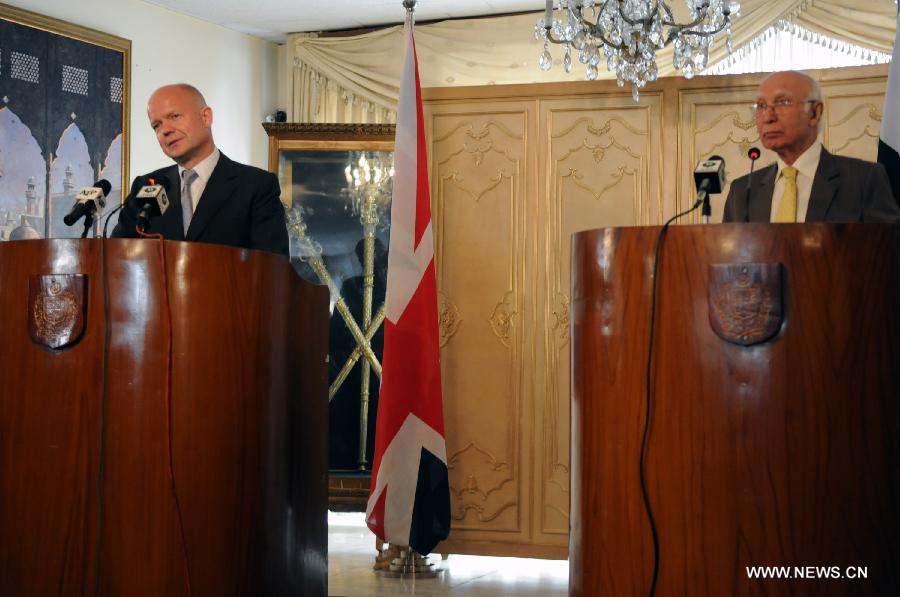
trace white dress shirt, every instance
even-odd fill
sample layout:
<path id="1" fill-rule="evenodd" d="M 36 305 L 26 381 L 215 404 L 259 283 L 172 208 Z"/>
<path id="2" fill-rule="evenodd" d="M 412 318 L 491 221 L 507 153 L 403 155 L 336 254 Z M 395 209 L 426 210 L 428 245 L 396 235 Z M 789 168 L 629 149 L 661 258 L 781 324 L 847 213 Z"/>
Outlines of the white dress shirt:
<path id="1" fill-rule="evenodd" d="M 798 171 L 796 180 L 797 188 L 797 222 L 805 222 L 810 199 L 813 180 L 819 164 L 823 144 L 817 139 L 804 153 L 800 155 L 792 166 Z M 773 191 L 773 197 L 770 215 L 770 221 L 774 221 L 784 192 L 786 183 L 783 174 L 783 169 L 788 165 L 779 157 L 777 161 L 778 170 Z"/>
<path id="2" fill-rule="evenodd" d="M 197 206 L 204 190 L 219 160 L 220 152 L 216 147 L 213 152 L 196 165 L 193 169 L 197 176 L 191 186 L 191 193 L 193 201 L 192 213 L 196 212 Z M 181 196 L 183 199 L 186 195 L 184 185 L 184 171 L 187 170 L 180 165 L 178 167 L 179 179 L 181 182 Z"/>

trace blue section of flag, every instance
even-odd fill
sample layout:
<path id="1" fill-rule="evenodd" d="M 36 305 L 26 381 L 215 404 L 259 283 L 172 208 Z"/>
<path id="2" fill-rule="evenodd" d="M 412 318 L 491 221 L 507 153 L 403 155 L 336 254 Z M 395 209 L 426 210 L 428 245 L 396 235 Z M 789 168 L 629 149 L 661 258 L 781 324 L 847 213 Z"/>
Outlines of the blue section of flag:
<path id="1" fill-rule="evenodd" d="M 448 470 L 447 465 L 429 451 L 423 448 L 421 454 L 414 506 L 410 530 L 409 545 L 419 554 L 428 555 L 440 541 L 448 537 L 450 529 L 450 513 Z"/>

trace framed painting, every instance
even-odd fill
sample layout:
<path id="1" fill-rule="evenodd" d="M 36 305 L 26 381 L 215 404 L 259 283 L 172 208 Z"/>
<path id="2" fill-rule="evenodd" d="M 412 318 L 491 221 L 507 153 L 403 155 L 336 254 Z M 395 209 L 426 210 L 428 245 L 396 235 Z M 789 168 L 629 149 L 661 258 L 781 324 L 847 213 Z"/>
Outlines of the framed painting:
<path id="1" fill-rule="evenodd" d="M 393 176 L 394 125 L 383 124 L 337 124 L 265 123 L 269 139 L 269 169 L 278 175 L 287 211 L 292 263 L 301 276 L 331 289 L 332 311 L 329 333 L 329 465 L 333 487 L 336 481 L 343 487 L 359 483 L 352 507 L 364 506 L 372 460 L 383 341 L 382 333 Z M 331 492 L 332 507 L 349 507 L 349 503 L 335 504 L 336 494 Z"/>
<path id="2" fill-rule="evenodd" d="M 79 237 L 84 232 L 80 224 L 70 227 L 63 222 L 80 190 L 104 179 L 110 183 L 105 212 L 120 204 L 128 187 L 131 41 L 6 5 L 0 3 L 0 240 Z M 94 234 L 98 230 L 102 217 L 94 222 Z"/>

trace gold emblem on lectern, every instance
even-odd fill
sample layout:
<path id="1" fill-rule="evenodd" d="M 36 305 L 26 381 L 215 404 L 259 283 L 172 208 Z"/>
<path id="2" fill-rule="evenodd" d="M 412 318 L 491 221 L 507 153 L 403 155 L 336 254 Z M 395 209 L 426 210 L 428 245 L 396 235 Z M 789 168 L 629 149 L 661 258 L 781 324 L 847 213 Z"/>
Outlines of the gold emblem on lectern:
<path id="1" fill-rule="evenodd" d="M 85 287 L 84 273 L 70 275 L 47 275 L 31 276 L 29 280 L 29 299 L 28 320 L 29 332 L 34 342 L 54 349 L 58 349 L 74 343 L 81 335 L 84 329 Z"/>
<path id="2" fill-rule="evenodd" d="M 710 325 L 717 335 L 725 341 L 745 346 L 763 342 L 775 336 L 781 328 L 783 319 L 782 296 L 782 267 L 780 263 L 745 263 L 732 265 L 709 265 L 710 282 L 708 295 Z"/>

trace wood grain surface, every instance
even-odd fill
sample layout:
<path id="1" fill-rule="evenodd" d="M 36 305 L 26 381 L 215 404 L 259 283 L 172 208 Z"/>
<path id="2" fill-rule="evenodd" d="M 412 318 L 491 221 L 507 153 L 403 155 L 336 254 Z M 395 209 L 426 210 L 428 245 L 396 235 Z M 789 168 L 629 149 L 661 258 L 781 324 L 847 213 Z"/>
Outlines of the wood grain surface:
<path id="1" fill-rule="evenodd" d="M 326 475 L 327 383 L 325 367 L 328 291 L 302 282 L 283 258 L 265 253 L 197 243 L 165 242 L 173 334 L 170 431 L 167 427 L 165 387 L 167 361 L 163 283 L 158 241 L 138 240 L 68 240 L 0 242 L 0 301 L 4 309 L 0 332 L 0 595 L 186 595 L 184 561 L 167 467 L 166 436 L 171 432 L 176 486 L 181 505 L 193 595 L 325 595 L 327 582 Z M 27 308 L 29 275 L 86 274 L 88 293 L 84 335 L 73 344 L 56 351 L 33 343 L 28 333 Z"/>
<path id="2" fill-rule="evenodd" d="M 690 225 L 671 229 L 663 247 L 659 276 L 647 481 L 660 541 L 658 596 L 809 595 L 900 595 L 900 309 L 900 225 Z M 572 326 L 572 454 L 573 464 L 570 590 L 573 595 L 647 596 L 653 568 L 651 532 L 640 494 L 639 463 L 650 314 L 653 252 L 659 227 L 591 230 L 572 237 Z M 783 264 L 784 322 L 773 339 L 747 347 L 723 341 L 711 330 L 708 311 L 709 265 L 775 261 Z M 821 567 L 846 576 L 848 567 L 865 567 L 867 578 L 749 579 L 748 566 Z"/>

